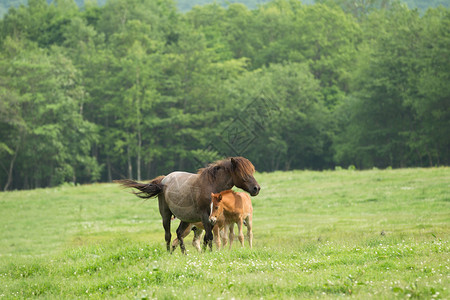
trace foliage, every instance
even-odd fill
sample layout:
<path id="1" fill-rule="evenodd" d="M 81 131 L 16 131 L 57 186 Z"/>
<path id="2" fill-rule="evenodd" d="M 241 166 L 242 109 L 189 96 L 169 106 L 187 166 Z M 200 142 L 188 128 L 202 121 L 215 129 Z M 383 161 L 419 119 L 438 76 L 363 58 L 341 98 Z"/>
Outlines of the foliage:
<path id="1" fill-rule="evenodd" d="M 92 145 L 96 139 L 95 125 L 83 120 L 81 113 L 84 95 L 84 90 L 78 83 L 81 78 L 69 59 L 64 56 L 59 48 L 53 47 L 47 51 L 40 50 L 33 44 L 27 45 L 11 38 L 7 38 L 4 42 L 4 46 L 7 51 L 1 59 L 2 64 L 0 76 L 2 84 L 0 85 L 3 102 L 1 107 L 3 140 L 7 150 L 2 152 L 2 159 L 9 160 L 8 178 L 5 188 L 10 184 L 14 174 L 22 178 L 24 187 L 35 187 L 59 184 L 65 181 L 91 181 L 99 178 L 99 171 L 97 163 L 89 154 Z"/>
<path id="2" fill-rule="evenodd" d="M 449 11 L 429 10 L 424 18 L 420 18 L 417 12 L 399 6 L 387 11 L 382 11 L 370 15 L 366 23 L 364 42 L 360 45 L 359 62 L 354 73 L 353 93 L 341 110 L 346 123 L 344 131 L 339 134 L 337 139 L 337 160 L 344 164 L 354 163 L 363 168 L 373 166 L 381 167 L 396 166 L 448 164 L 448 155 L 449 139 L 444 137 L 449 135 L 449 103 L 441 97 L 447 98 L 448 91 L 444 81 L 448 80 L 449 72 L 441 70 L 449 63 L 441 58 L 447 54 L 449 43 L 448 34 L 439 28 L 448 22 Z M 430 62 L 438 62 L 439 66 Z M 433 42 L 429 39 L 434 35 Z M 437 42 L 442 46 L 435 46 Z M 431 126 L 435 130 L 432 134 Z"/>
<path id="3" fill-rule="evenodd" d="M 231 250 L 197 253 L 190 243 L 192 234 L 187 239 L 188 256 L 182 256 L 179 250 L 171 255 L 165 252 L 164 233 L 155 198 L 144 202 L 113 184 L 100 184 L 77 186 L 66 186 L 28 191 L 4 192 L 0 194 L 0 254 L 0 295 L 6 298 L 165 298 L 278 298 L 310 298 L 333 299 L 340 297 L 397 299 L 412 298 L 429 298 L 448 299 L 448 263 L 450 230 L 448 220 L 449 203 L 448 188 L 450 168 L 350 171 L 299 171 L 260 173 L 255 175 L 262 188 L 260 194 L 252 199 L 254 210 L 254 249 L 242 248 L 236 241 Z M 173 235 L 178 221 L 174 221 L 172 227 Z"/>
<path id="4" fill-rule="evenodd" d="M 357 1 L 322 1 L 311 6 L 294 0 L 276 0 L 251 9 L 239 3 L 199 5 L 185 13 L 178 13 L 175 1 L 137 0 L 111 0 L 100 6 L 93 0 L 80 9 L 73 0 L 30 0 L 28 5 L 10 9 L 0 22 L 0 184 L 3 189 L 17 189 L 56 185 L 66 182 L 110 181 L 119 178 L 146 179 L 178 169 L 193 171 L 214 159 L 229 156 L 244 155 L 254 162 L 258 170 L 271 171 L 282 169 L 332 169 L 337 165 L 361 168 L 446 165 L 450 164 L 448 88 L 449 10 L 443 7 L 428 10 L 423 15 L 396 1 L 364 1 L 364 7 Z"/>
<path id="5" fill-rule="evenodd" d="M 215 1 L 207 0 L 177 0 L 177 8 L 182 12 L 186 12 L 194 8 L 194 7 L 213 3 L 217 3 L 223 6 L 235 3 L 241 3 L 251 9 L 255 9 L 259 6 L 263 5 L 271 0 L 231 0 L 227 1 L 221 0 L 222 1 L 213 0 Z M 430 7 L 436 7 L 440 5 L 445 7 L 449 7 L 448 1 L 444 0 L 401 0 L 404 2 L 411 8 L 417 8 L 423 11 Z M 9 8 L 14 7 L 16 8 L 20 5 L 26 5 L 29 0 L 3 0 L 0 4 L 0 17 L 6 14 Z M 95 3 L 99 5 L 104 5 L 108 0 L 73 0 L 80 7 L 86 6 L 91 3 Z M 331 0 L 342 5 L 345 8 L 352 5 L 362 4 L 357 1 L 339 0 Z M 314 4 L 314 2 L 319 3 L 329 0 L 303 0 L 302 3 L 307 4 Z M 57 2 L 56 0 L 45 0 L 49 3 L 54 1 Z M 385 0 L 381 0 L 382 3 L 389 2 Z"/>

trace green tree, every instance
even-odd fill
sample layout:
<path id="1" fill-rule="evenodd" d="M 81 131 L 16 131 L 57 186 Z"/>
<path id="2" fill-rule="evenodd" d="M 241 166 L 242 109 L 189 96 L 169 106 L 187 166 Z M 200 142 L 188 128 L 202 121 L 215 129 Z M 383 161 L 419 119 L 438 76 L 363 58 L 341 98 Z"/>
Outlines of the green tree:
<path id="1" fill-rule="evenodd" d="M 416 88 L 406 103 L 414 112 L 415 117 L 414 128 L 409 134 L 409 147 L 416 152 L 420 165 L 425 165 L 424 160 L 430 166 L 450 163 L 450 110 L 450 88 L 448 84 L 450 77 L 450 33 L 448 29 L 450 25 L 450 10 L 442 8 L 429 9 L 421 21 L 421 27 L 418 53 L 416 59 L 420 71 L 414 73 L 411 80 Z"/>
<path id="2" fill-rule="evenodd" d="M 347 103 L 342 106 L 338 117 L 343 123 L 344 130 L 338 135 L 335 141 L 337 163 L 345 164 L 355 164 L 362 168 L 374 166 L 381 167 L 403 167 L 414 164 L 414 152 L 411 147 L 411 138 L 415 140 L 418 124 L 415 113 L 409 104 L 417 96 L 417 80 L 414 75 L 420 73 L 421 66 L 417 58 L 421 51 L 420 42 L 421 21 L 417 11 L 411 11 L 403 6 L 397 6 L 388 11 L 382 10 L 370 14 L 364 24 L 365 30 L 365 40 L 360 48 L 357 68 L 354 73 L 353 92 Z"/>
<path id="3" fill-rule="evenodd" d="M 4 18 L 2 26 L 1 38 L 8 36 L 14 36 L 21 39 L 27 39 L 38 43 L 39 46 L 45 48 L 55 44 L 60 46 L 64 41 L 64 34 L 65 28 L 72 18 L 79 14 L 78 8 L 73 0 L 57 0 L 52 4 L 47 4 L 46 0 L 29 0 L 28 6 L 21 6 L 16 9 L 12 9 Z"/>
<path id="4" fill-rule="evenodd" d="M 85 63 L 80 62 L 89 82 L 85 82 L 89 96 L 89 119 L 101 125 L 104 134 L 98 147 L 99 159 L 106 163 L 106 179 L 110 180 L 115 176 L 141 179 L 146 165 L 148 175 L 153 160 L 158 154 L 162 146 L 154 133 L 154 128 L 165 115 L 164 111 L 159 104 L 161 99 L 156 82 L 163 77 L 163 66 L 167 61 L 164 53 L 167 46 L 175 42 L 177 38 L 176 33 L 177 19 L 174 6 L 167 2 L 147 1 L 125 1 L 120 0 L 109 2 L 98 15 L 94 9 L 86 15 L 93 20 L 98 41 L 93 43 L 95 51 Z"/>
<path id="5" fill-rule="evenodd" d="M 221 139 L 228 143 L 229 149 L 240 151 L 257 165 L 259 170 L 272 171 L 277 169 L 304 168 L 323 168 L 330 165 L 332 157 L 329 151 L 332 126 L 329 111 L 325 106 L 320 91 L 320 83 L 316 80 L 306 64 L 288 63 L 284 64 L 273 64 L 267 67 L 249 73 L 245 73 L 240 77 L 229 81 L 227 98 L 231 103 L 234 119 L 228 119 L 224 124 L 227 131 L 223 131 Z M 233 144 L 233 140 L 228 142 L 229 134 L 235 127 L 241 132 L 242 138 L 239 144 Z M 227 145 L 222 145 L 222 149 L 228 150 Z M 252 141 L 247 146 L 245 141 Z M 227 154 L 234 154 L 230 150 Z"/>
<path id="6" fill-rule="evenodd" d="M 196 156 L 197 150 L 205 147 L 211 139 L 212 133 L 220 121 L 225 118 L 226 112 L 222 109 L 227 100 L 221 91 L 226 80 L 235 77 L 245 71 L 247 64 L 247 59 L 229 59 L 224 53 L 222 48 L 208 42 L 203 33 L 194 29 L 187 24 L 180 32 L 180 37 L 177 43 L 168 47 L 170 61 L 166 65 L 164 73 L 167 77 L 163 92 L 170 104 L 169 116 L 170 127 L 173 133 L 169 135 L 173 138 L 173 143 L 180 146 L 176 149 L 171 150 L 177 158 L 176 168 L 183 169 L 187 167 L 193 168 L 198 167 L 193 160 Z"/>
<path id="7" fill-rule="evenodd" d="M 81 103 L 85 93 L 79 84 L 79 74 L 72 64 L 70 60 L 65 57 L 58 48 L 53 48 L 48 54 L 32 45 L 28 45 L 20 41 L 7 38 L 4 43 L 4 51 L 1 57 L 0 87 L 2 98 L 2 111 L 1 128 L 4 133 L 7 150 L 2 152 L 2 161 L 8 161 L 7 176 L 4 189 L 12 187 L 35 187 L 58 184 L 67 181 L 80 182 L 98 179 L 99 169 L 96 162 L 89 154 L 91 145 L 95 138 L 95 126 L 85 121 L 80 112 Z M 13 178 L 19 179 L 14 185 Z"/>
<path id="8" fill-rule="evenodd" d="M 276 0 L 258 9 L 252 31 L 255 51 L 254 57 L 250 57 L 254 63 L 255 68 L 272 63 L 280 63 L 286 61 L 303 63 L 307 62 L 316 78 L 320 80 L 324 100 L 328 107 L 332 108 L 339 103 L 345 94 L 349 92 L 348 86 L 353 64 L 353 59 L 357 51 L 357 46 L 360 41 L 361 33 L 356 20 L 338 8 L 320 4 L 309 6 L 296 1 Z"/>
<path id="9" fill-rule="evenodd" d="M 332 6 L 338 6 L 342 8 L 345 12 L 351 14 L 355 17 L 361 20 L 374 11 L 378 9 L 389 9 L 394 1 L 392 0 L 318 0 L 317 3 L 323 3 Z"/>

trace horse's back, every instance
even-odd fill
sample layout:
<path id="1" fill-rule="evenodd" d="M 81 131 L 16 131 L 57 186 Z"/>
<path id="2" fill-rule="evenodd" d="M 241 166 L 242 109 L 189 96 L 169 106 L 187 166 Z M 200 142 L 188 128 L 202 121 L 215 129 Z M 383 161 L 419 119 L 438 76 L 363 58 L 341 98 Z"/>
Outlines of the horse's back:
<path id="1" fill-rule="evenodd" d="M 188 180 L 194 175 L 196 175 L 197 174 L 181 171 L 176 171 L 170 173 L 163 178 L 161 182 L 163 185 L 168 186 L 172 185 L 174 183 L 179 183 Z"/>
<path id="2" fill-rule="evenodd" d="M 240 192 L 236 193 L 241 199 L 242 202 L 243 212 L 247 214 L 251 214 L 253 211 L 251 199 L 249 195 L 247 193 L 243 192 Z"/>
<path id="3" fill-rule="evenodd" d="M 167 192 L 172 193 L 185 194 L 191 191 L 195 187 L 197 186 L 196 180 L 199 175 L 187 172 L 177 171 L 169 174 L 165 176 L 161 182 L 163 184 L 163 188 L 166 195 Z"/>
<path id="4" fill-rule="evenodd" d="M 229 206 L 233 207 L 231 213 L 240 214 L 251 214 L 253 210 L 250 196 L 247 193 L 243 192 L 225 191 L 227 192 L 223 193 L 222 197 L 226 198 L 226 200 L 224 200 L 231 204 Z"/>
<path id="5" fill-rule="evenodd" d="M 174 215 L 181 220 L 189 223 L 201 221 L 200 215 L 198 210 L 197 199 L 201 192 L 200 187 L 197 182 L 198 175 L 196 174 L 185 172 L 177 171 L 169 174 L 162 179 L 164 197 L 165 201 Z"/>

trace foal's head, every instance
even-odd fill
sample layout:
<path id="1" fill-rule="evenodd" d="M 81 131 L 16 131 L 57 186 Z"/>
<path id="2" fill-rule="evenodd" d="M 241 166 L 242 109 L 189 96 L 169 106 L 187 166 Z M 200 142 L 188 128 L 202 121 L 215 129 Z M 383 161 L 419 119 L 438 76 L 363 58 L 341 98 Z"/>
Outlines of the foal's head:
<path id="1" fill-rule="evenodd" d="M 211 210 L 209 218 L 210 223 L 213 225 L 217 222 L 217 220 L 219 217 L 223 212 L 222 198 L 222 194 L 220 193 L 215 193 L 217 194 L 211 193 Z"/>

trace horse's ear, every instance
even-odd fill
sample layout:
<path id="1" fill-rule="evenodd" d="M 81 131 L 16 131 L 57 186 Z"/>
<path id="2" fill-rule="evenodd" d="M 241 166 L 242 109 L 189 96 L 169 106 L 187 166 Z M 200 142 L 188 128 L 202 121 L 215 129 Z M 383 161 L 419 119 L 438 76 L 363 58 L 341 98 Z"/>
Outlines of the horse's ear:
<path id="1" fill-rule="evenodd" d="M 238 162 L 233 158 L 231 158 L 231 164 L 233 169 L 236 169 L 237 167 Z"/>
<path id="2" fill-rule="evenodd" d="M 211 197 L 215 197 L 215 194 L 211 192 Z"/>
<path id="3" fill-rule="evenodd" d="M 219 203 L 222 199 L 222 195 L 220 194 L 219 194 L 218 199 Z"/>

